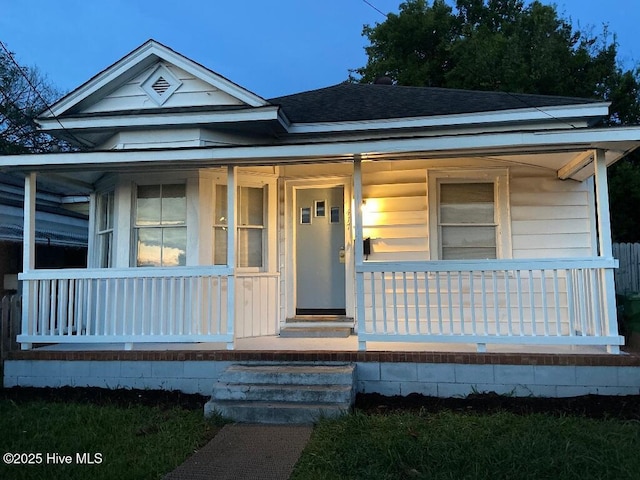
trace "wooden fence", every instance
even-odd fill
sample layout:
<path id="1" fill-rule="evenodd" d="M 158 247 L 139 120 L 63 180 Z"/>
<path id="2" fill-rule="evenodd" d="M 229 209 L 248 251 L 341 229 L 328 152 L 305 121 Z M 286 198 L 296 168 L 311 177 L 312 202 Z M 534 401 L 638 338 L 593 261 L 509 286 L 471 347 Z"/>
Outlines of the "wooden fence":
<path id="1" fill-rule="evenodd" d="M 617 294 L 640 293 L 640 243 L 613 243 L 613 256 L 619 260 L 619 267 L 614 274 L 616 290 Z"/>
<path id="2" fill-rule="evenodd" d="M 16 335 L 20 332 L 21 324 L 21 295 L 11 295 L 2 298 L 0 306 L 0 372 L 3 371 L 4 360 L 7 358 L 9 351 L 19 349 L 18 345 L 16 341 Z"/>

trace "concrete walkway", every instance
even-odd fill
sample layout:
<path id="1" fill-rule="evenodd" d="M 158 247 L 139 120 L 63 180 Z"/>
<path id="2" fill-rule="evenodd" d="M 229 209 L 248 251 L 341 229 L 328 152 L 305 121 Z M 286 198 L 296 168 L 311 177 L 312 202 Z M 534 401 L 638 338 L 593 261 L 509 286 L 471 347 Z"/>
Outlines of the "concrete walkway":
<path id="1" fill-rule="evenodd" d="M 213 439 L 177 468 L 166 476 L 164 480 L 203 480 L 207 479 L 226 480 L 288 480 L 299 457 L 310 437 L 313 426 L 238 424 L 230 424 L 224 426 Z"/>

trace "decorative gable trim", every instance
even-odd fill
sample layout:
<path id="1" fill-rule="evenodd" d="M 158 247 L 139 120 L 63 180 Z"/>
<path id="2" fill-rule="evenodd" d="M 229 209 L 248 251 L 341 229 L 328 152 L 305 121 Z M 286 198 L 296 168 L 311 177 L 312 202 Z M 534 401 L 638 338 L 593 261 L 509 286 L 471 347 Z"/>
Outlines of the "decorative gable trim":
<path id="1" fill-rule="evenodd" d="M 255 107 L 270 105 L 266 100 L 220 75 L 195 62 L 154 40 L 149 40 L 142 45 L 89 80 L 53 104 L 50 109 L 42 114 L 41 118 L 57 117 L 69 113 L 76 113 L 81 110 L 83 104 L 94 103 L 128 81 L 160 61 L 173 65 L 191 74 L 197 78 L 234 97 L 249 106 Z"/>
<path id="2" fill-rule="evenodd" d="M 147 77 L 140 85 L 141 89 L 159 106 L 162 106 L 183 83 L 165 66 L 160 63 Z"/>

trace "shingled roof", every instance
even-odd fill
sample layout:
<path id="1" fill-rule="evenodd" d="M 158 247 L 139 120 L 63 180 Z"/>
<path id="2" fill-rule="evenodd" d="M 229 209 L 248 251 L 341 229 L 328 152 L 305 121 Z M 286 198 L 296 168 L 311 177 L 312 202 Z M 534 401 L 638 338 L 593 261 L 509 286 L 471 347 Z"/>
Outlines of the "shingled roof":
<path id="1" fill-rule="evenodd" d="M 358 121 L 460 114 L 529 108 L 596 103 L 600 101 L 583 98 L 464 90 L 429 87 L 413 87 L 390 85 L 341 83 L 337 85 L 305 92 L 275 98 L 267 100 L 272 104 L 281 106 L 289 120 L 296 123 Z"/>

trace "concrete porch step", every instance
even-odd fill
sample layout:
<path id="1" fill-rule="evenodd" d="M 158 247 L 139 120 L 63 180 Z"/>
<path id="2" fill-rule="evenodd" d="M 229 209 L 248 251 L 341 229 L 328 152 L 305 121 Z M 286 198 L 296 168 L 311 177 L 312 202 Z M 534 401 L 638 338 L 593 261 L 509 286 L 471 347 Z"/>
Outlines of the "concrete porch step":
<path id="1" fill-rule="evenodd" d="M 205 406 L 205 416 L 217 412 L 237 422 L 278 423 L 311 423 L 322 417 L 334 417 L 349 410 L 354 400 L 355 365 L 293 364 L 240 364 L 232 365 L 223 372 L 214 386 L 211 399 Z"/>
<path id="2" fill-rule="evenodd" d="M 301 326 L 297 324 L 294 326 L 288 326 L 280 330 L 280 337 L 289 338 L 347 338 L 353 333 L 353 329 L 351 327 L 337 326 L 315 326 L 311 327 L 307 326 Z"/>
<path id="3" fill-rule="evenodd" d="M 244 423 L 289 424 L 311 424 L 323 418 L 334 418 L 347 413 L 349 409 L 339 405 L 325 404 L 308 404 L 277 402 L 242 402 L 218 401 L 213 404 L 209 401 L 205 406 L 205 415 L 210 415 L 216 412 L 237 422 Z"/>
<path id="4" fill-rule="evenodd" d="M 352 394 L 352 385 L 303 385 L 259 384 L 250 385 L 246 384 L 217 384 L 216 389 L 216 399 L 222 401 L 232 400 L 239 401 L 259 401 L 282 402 L 301 402 L 307 404 L 333 402 L 350 403 Z"/>

